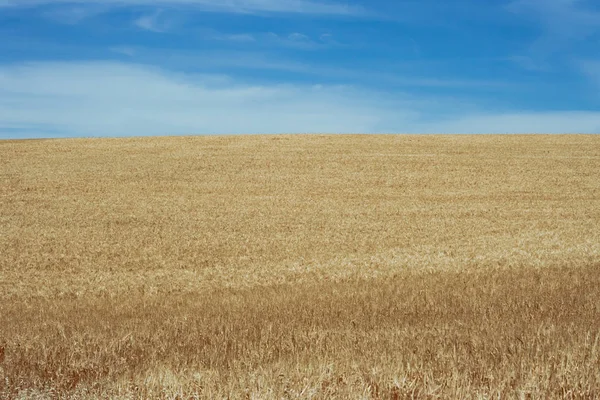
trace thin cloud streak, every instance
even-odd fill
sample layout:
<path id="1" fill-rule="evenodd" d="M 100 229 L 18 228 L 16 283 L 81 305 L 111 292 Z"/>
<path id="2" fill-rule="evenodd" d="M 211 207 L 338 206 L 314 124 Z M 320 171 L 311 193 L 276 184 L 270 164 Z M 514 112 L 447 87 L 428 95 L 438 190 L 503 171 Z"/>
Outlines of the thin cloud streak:
<path id="1" fill-rule="evenodd" d="M 314 39 L 304 34 L 296 32 L 285 34 L 279 34 L 271 32 L 235 33 L 221 32 L 211 29 L 207 29 L 199 34 L 202 39 L 220 41 L 234 43 L 253 43 L 259 48 L 290 48 L 298 50 L 312 50 L 327 49 L 336 46 L 341 46 L 330 37 L 332 35 L 321 35 L 318 39 Z"/>
<path id="2" fill-rule="evenodd" d="M 285 59 L 271 55 L 267 52 L 235 50 L 222 50 L 198 52 L 185 50 L 174 50 L 166 48 L 148 48 L 123 45 L 130 52 L 135 53 L 137 61 L 147 64 L 160 65 L 161 61 L 166 59 L 180 67 L 185 68 L 192 67 L 196 69 L 226 69 L 238 72 L 259 71 L 265 72 L 272 71 L 280 71 L 338 83 L 359 82 L 402 88 L 457 88 L 474 91 L 484 91 L 495 90 L 501 92 L 512 91 L 519 88 L 521 84 L 504 80 L 459 78 L 451 77 L 417 75 L 413 73 L 378 69 L 374 66 L 369 65 L 351 68 L 346 66 L 324 65 L 294 60 L 289 57 Z M 285 37 L 267 34 L 250 36 L 255 42 L 266 41 L 274 41 L 280 46 L 300 46 L 303 42 L 294 44 L 277 42 L 290 40 Z M 226 40 L 227 36 L 214 36 L 221 35 L 211 31 L 206 38 L 213 39 L 217 37 Z M 408 61 L 405 66 L 412 71 L 417 68 Z M 322 44 L 313 40 L 313 46 L 334 46 L 327 44 Z M 314 49 L 309 42 L 304 44 L 304 49 Z M 395 68 L 400 69 L 402 65 Z"/>
<path id="3" fill-rule="evenodd" d="M 0 0 L 0 7 L 21 7 L 45 5 L 65 5 L 84 4 L 89 6 L 100 5 L 117 7 L 126 6 L 155 6 L 159 7 L 174 6 L 184 6 L 195 7 L 205 11 L 240 13 L 255 13 L 259 12 L 274 13 L 313 14 L 352 16 L 364 14 L 365 10 L 360 6 L 346 4 L 338 2 L 329 2 L 309 0 L 233 0 L 227 1 L 215 0 L 98 0 Z"/>

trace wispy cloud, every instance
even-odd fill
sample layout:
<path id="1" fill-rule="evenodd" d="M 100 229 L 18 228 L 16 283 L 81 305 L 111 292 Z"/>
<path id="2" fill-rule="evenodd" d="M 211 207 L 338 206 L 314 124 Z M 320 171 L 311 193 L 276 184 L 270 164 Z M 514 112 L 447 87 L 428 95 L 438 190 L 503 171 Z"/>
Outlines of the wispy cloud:
<path id="1" fill-rule="evenodd" d="M 109 49 L 109 50 L 115 53 L 123 55 L 130 57 L 132 57 L 136 55 L 136 51 L 133 47 L 125 46 L 115 46 L 110 48 Z"/>
<path id="2" fill-rule="evenodd" d="M 394 119 L 404 114 L 401 110 L 391 110 L 375 95 L 349 87 L 305 85 L 251 85 L 204 75 L 182 75 L 142 66 L 117 63 L 38 63 L 19 66 L 0 67 L 0 135 L 6 136 L 17 130 L 23 135 L 52 136 L 101 136 L 214 133 L 335 132 L 373 132 L 392 128 Z"/>
<path id="3" fill-rule="evenodd" d="M 568 36 L 574 37 L 587 35 L 591 32 L 599 30 L 598 23 L 600 20 L 600 12 L 589 7 L 590 2 L 582 0 L 515 0 L 508 5 L 508 9 L 513 12 L 529 15 L 543 25 L 546 30 Z"/>
<path id="4" fill-rule="evenodd" d="M 253 13 L 257 12 L 278 13 L 314 14 L 345 15 L 361 15 L 365 10 L 359 5 L 351 5 L 346 2 L 320 1 L 314 0 L 230 0 L 226 1 L 220 0 L 101 0 L 0 0 L 0 7 L 18 7 L 42 5 L 77 4 L 115 6 L 155 6 L 159 7 L 168 6 L 184 6 L 195 7 L 207 11 L 243 13 Z"/>
<path id="5" fill-rule="evenodd" d="M 260 47 L 283 47 L 301 50 L 312 50 L 329 48 L 335 46 L 342 46 L 334 40 L 332 35 L 324 34 L 317 38 L 312 38 L 304 33 L 294 32 L 285 34 L 270 32 L 236 33 L 229 33 L 219 32 L 215 30 L 207 30 L 201 36 L 206 39 L 224 41 L 236 43 L 253 43 Z"/>
<path id="6" fill-rule="evenodd" d="M 47 10 L 42 14 L 47 18 L 63 24 L 69 24 L 71 25 L 80 23 L 88 18 L 102 13 L 106 11 L 106 7 L 97 5 L 91 6 L 76 5 L 71 7 L 62 7 L 58 9 Z"/>
<path id="7" fill-rule="evenodd" d="M 256 38 L 254 34 L 248 33 L 228 33 L 212 32 L 206 36 L 212 40 L 216 40 L 233 42 L 242 43 L 247 43 L 256 42 Z"/>
<path id="8" fill-rule="evenodd" d="M 538 72 L 546 72 L 552 69 L 547 62 L 543 59 L 536 57 L 528 55 L 515 55 L 507 57 L 507 61 L 512 62 L 525 70 L 529 71 Z"/>
<path id="9" fill-rule="evenodd" d="M 292 41 L 303 42 L 310 41 L 310 38 L 306 35 L 301 33 L 295 32 L 288 35 L 287 38 Z"/>
<path id="10" fill-rule="evenodd" d="M 580 40 L 600 31 L 600 12 L 589 7 L 589 2 L 582 0 L 515 0 L 508 5 L 507 9 L 513 13 L 525 16 L 539 25 L 542 30 L 542 34 L 530 47 L 531 57 L 542 58 L 565 49 L 574 41 Z"/>
<path id="11" fill-rule="evenodd" d="M 588 112 L 488 112 L 460 102 L 441 101 L 436 97 L 418 96 L 397 92 L 392 95 L 351 86 L 329 85 L 310 85 L 250 84 L 225 76 L 181 74 L 140 65 L 111 62 L 74 62 L 70 63 L 38 63 L 0 67 L 0 137 L 164 135 L 173 134 L 322 132 L 340 133 L 347 132 L 374 133 L 380 132 L 433 133 L 502 133 L 531 132 L 557 133 L 576 132 L 587 133 L 600 132 L 600 113 Z"/>
<path id="12" fill-rule="evenodd" d="M 273 45 L 303 50 L 313 50 L 330 48 L 334 46 L 339 46 L 339 43 L 335 42 L 331 35 L 322 35 L 317 38 L 313 38 L 305 34 L 298 32 L 294 32 L 286 34 L 278 34 L 271 32 L 265 35 L 261 35 L 264 44 Z"/>
<path id="13" fill-rule="evenodd" d="M 144 15 L 134 20 L 134 25 L 141 29 L 159 33 L 166 32 L 169 28 L 170 23 L 163 18 L 161 18 L 162 14 L 162 10 L 158 10 L 151 14 Z"/>
<path id="14" fill-rule="evenodd" d="M 254 50 L 206 50 L 201 52 L 178 49 L 125 46 L 127 53 L 119 52 L 119 48 L 110 50 L 126 55 L 135 54 L 134 60 L 145 64 L 160 65 L 170 68 L 177 68 L 210 71 L 228 71 L 234 74 L 258 73 L 267 76 L 272 70 L 313 80 L 338 83 L 359 82 L 364 85 L 401 89 L 428 88 L 451 89 L 459 89 L 473 93 L 482 92 L 509 93 L 523 88 L 523 84 L 501 79 L 485 79 L 451 76 L 447 74 L 427 72 L 417 73 L 426 64 L 406 62 L 393 67 L 368 63 L 355 66 L 304 61 L 299 57 L 290 56 L 282 57 L 273 52 L 261 51 L 260 45 Z M 267 37 L 272 35 L 257 34 L 251 37 L 259 44 L 270 43 L 285 46 L 299 46 L 300 44 L 283 44 L 278 40 L 287 41 L 287 36 Z M 333 46 L 316 42 L 315 46 Z M 403 67 L 407 72 L 400 72 Z"/>

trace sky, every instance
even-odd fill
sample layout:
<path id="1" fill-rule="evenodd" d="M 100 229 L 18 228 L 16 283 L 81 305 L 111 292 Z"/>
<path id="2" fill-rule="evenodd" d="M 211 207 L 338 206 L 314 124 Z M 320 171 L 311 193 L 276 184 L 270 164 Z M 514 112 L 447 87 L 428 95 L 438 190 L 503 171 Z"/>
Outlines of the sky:
<path id="1" fill-rule="evenodd" d="M 0 138 L 103 137 L 158 135 L 288 133 L 600 133 L 600 2 L 594 0 L 127 0 L 0 0 Z"/>

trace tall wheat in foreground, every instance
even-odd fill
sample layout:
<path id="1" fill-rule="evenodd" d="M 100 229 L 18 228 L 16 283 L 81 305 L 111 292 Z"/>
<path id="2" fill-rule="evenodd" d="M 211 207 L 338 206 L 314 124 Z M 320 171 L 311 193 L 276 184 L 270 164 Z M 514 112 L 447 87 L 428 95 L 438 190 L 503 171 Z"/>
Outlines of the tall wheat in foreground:
<path id="1" fill-rule="evenodd" d="M 600 136 L 334 136 L 300 135 L 296 136 L 198 137 L 0 141 L 0 399 L 191 398 L 319 399 L 488 398 L 600 398 Z"/>

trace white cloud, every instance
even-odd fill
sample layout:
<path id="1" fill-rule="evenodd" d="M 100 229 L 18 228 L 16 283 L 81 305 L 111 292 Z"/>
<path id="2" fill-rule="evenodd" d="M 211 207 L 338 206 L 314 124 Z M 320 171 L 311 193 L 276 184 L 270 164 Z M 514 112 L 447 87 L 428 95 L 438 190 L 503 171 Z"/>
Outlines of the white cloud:
<path id="1" fill-rule="evenodd" d="M 214 32 L 207 36 L 213 40 L 220 40 L 234 42 L 245 43 L 249 43 L 257 41 L 253 34 L 247 33 L 234 34 L 230 33 L 218 33 Z"/>
<path id="2" fill-rule="evenodd" d="M 509 56 L 506 61 L 510 61 L 516 64 L 522 68 L 529 71 L 538 72 L 545 72 L 551 69 L 547 62 L 541 60 L 537 60 L 530 56 L 523 56 L 516 55 L 514 56 Z"/>
<path id="3" fill-rule="evenodd" d="M 314 40 L 307 35 L 297 32 L 291 33 L 286 35 L 278 34 L 271 32 L 237 33 L 232 33 L 222 32 L 212 29 L 204 29 L 201 34 L 202 38 L 212 40 L 233 42 L 242 43 L 253 43 L 259 45 L 286 47 L 304 50 L 312 50 L 322 48 L 329 48 L 336 44 L 333 39 L 329 39 L 330 35 L 325 37 L 325 39 Z"/>
<path id="4" fill-rule="evenodd" d="M 248 85 L 202 75 L 180 75 L 142 66 L 116 63 L 37 63 L 18 66 L 0 67 L 0 134 L 12 135 L 16 132 L 43 135 L 47 133 L 69 136 L 181 134 L 208 133 L 340 132 L 367 132 L 390 129 L 392 125 L 382 125 L 404 114 L 381 106 L 383 102 L 366 92 L 358 92 L 350 87 L 273 85 Z"/>
<path id="5" fill-rule="evenodd" d="M 364 12 L 362 7 L 355 5 L 349 5 L 345 2 L 339 2 L 310 0 L 187 0 L 73 0 L 0 0 L 0 7 L 7 7 L 44 5 L 73 4 L 124 6 L 144 5 L 149 6 L 192 6 L 208 11 L 250 13 L 259 12 L 286 13 L 319 14 L 342 15 L 356 15 Z"/>
<path id="6" fill-rule="evenodd" d="M 600 133 L 600 112 L 557 112 L 535 113 L 527 112 L 487 113 L 468 104 L 400 93 L 391 96 L 354 87 L 312 84 L 299 85 L 247 84 L 226 76 L 179 74 L 145 66 L 111 62 L 82 62 L 78 63 L 35 63 L 0 67 L 0 137 L 164 135 L 171 134 L 286 133 L 302 132 L 323 133 L 375 133 L 379 132 L 418 133 Z"/>
<path id="7" fill-rule="evenodd" d="M 306 35 L 305 35 L 301 33 L 295 32 L 288 35 L 288 39 L 294 41 L 310 41 L 310 38 Z"/>
<path id="8" fill-rule="evenodd" d="M 151 31 L 156 32 L 162 32 L 163 30 L 158 26 L 157 21 L 157 16 L 155 15 L 145 15 L 135 20 L 134 23 L 136 26 L 142 29 Z"/>
<path id="9" fill-rule="evenodd" d="M 529 15 L 533 17 L 541 23 L 547 30 L 571 35 L 584 34 L 592 30 L 599 30 L 597 25 L 600 18 L 600 12 L 594 10 L 585 6 L 591 3 L 581 0 L 514 0 L 508 6 L 508 10 L 518 13 Z"/>
<path id="10" fill-rule="evenodd" d="M 106 5 L 98 4 L 90 5 L 87 4 L 83 5 L 77 5 L 69 7 L 62 7 L 44 11 L 42 15 L 47 18 L 63 24 L 74 25 L 82 22 L 91 17 L 102 14 L 107 11 Z"/>
<path id="11" fill-rule="evenodd" d="M 514 0 L 508 6 L 508 10 L 516 14 L 527 18 L 528 22 L 534 22 L 540 29 L 540 35 L 528 45 L 522 54 L 508 58 L 516 64 L 527 70 L 537 72 L 547 72 L 555 69 L 572 68 L 577 64 L 575 53 L 589 52 L 593 47 L 593 37 L 600 32 L 600 12 L 597 8 L 589 7 L 593 4 L 591 0 Z"/>
<path id="12" fill-rule="evenodd" d="M 317 80 L 340 82 L 360 82 L 364 85 L 376 85 L 391 88 L 455 88 L 464 90 L 489 92 L 490 89 L 503 93 L 513 91 L 524 85 L 504 80 L 448 77 L 441 75 L 435 77 L 398 72 L 389 72 L 389 66 L 372 64 L 358 65 L 336 66 L 298 61 L 291 57 L 275 57 L 267 52 L 248 50 L 206 50 L 201 52 L 177 49 L 141 47 L 127 47 L 130 51 L 135 52 L 136 60 L 147 64 L 164 65 L 164 60 L 168 59 L 171 65 L 175 65 L 179 68 L 242 70 L 246 71 L 259 70 L 264 72 L 273 71 L 280 71 Z M 248 38 L 261 44 L 274 45 L 303 50 L 325 49 L 330 47 L 343 45 L 324 43 L 311 39 L 307 43 L 303 41 L 292 41 L 285 35 L 280 36 L 274 33 L 262 34 L 258 33 Z M 202 36 L 207 39 L 217 39 L 226 40 L 229 35 L 209 30 Z M 415 70 L 420 64 L 416 63 L 410 69 Z"/>
<path id="13" fill-rule="evenodd" d="M 162 12 L 159 10 L 152 14 L 142 16 L 134 20 L 134 25 L 144 30 L 160 33 L 164 32 L 168 30 L 170 24 L 161 17 Z"/>
<path id="14" fill-rule="evenodd" d="M 312 50 L 323 49 L 332 47 L 332 43 L 318 42 L 306 35 L 298 32 L 294 32 L 286 35 L 277 34 L 273 32 L 269 32 L 269 33 L 258 36 L 262 43 L 283 47 L 292 48 L 300 50 Z"/>

